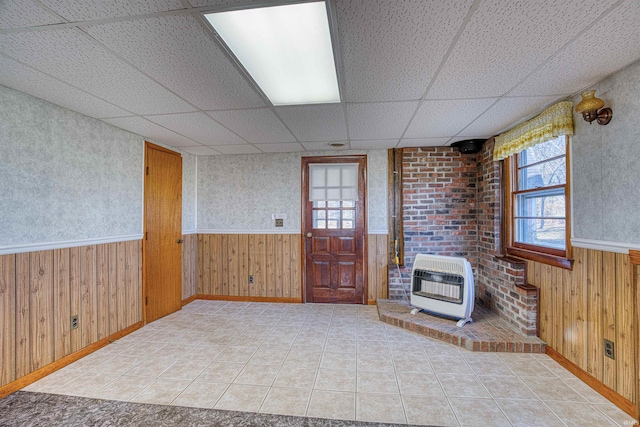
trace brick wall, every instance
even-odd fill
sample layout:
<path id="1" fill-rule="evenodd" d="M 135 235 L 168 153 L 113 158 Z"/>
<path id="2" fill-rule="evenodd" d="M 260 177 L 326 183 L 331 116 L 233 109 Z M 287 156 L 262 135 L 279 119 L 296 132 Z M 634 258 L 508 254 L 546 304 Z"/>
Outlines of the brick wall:
<path id="1" fill-rule="evenodd" d="M 409 291 L 412 263 L 417 253 L 425 253 L 452 256 L 461 256 L 467 258 L 475 268 L 477 259 L 476 249 L 477 235 L 476 210 L 476 188 L 477 168 L 475 155 L 463 155 L 456 149 L 448 147 L 427 147 L 423 148 L 405 148 L 403 156 L 403 206 L 405 265 L 401 267 L 402 284 L 396 268 L 389 268 L 389 290 L 390 298 L 405 298 Z"/>
<path id="2" fill-rule="evenodd" d="M 492 160 L 493 142 L 489 140 L 477 155 L 462 154 L 458 150 L 447 147 L 405 148 L 403 158 L 403 211 L 405 255 L 405 266 L 400 268 L 402 281 L 396 268 L 389 268 L 389 298 L 406 299 L 410 290 L 410 278 L 413 259 L 417 253 L 425 253 L 466 257 L 474 268 L 477 304 L 485 305 L 527 335 L 535 335 L 537 298 L 526 294 L 518 285 L 526 284 L 524 265 L 500 259 L 500 203 L 500 164 Z"/>

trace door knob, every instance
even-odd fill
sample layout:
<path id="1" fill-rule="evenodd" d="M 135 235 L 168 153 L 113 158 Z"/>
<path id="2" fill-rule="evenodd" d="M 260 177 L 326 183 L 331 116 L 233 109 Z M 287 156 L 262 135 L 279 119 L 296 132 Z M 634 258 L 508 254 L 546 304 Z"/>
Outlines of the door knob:
<path id="1" fill-rule="evenodd" d="M 180 244 L 181 244 L 185 241 L 182 239 L 177 239 L 177 243 Z"/>
<path id="2" fill-rule="evenodd" d="M 313 237 L 312 236 L 312 233 L 310 232 L 309 232 L 305 235 L 309 238 Z"/>

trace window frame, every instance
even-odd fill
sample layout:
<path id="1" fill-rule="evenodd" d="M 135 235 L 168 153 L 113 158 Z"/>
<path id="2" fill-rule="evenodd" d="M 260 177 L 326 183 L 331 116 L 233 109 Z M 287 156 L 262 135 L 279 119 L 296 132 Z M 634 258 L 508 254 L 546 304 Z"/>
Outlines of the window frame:
<path id="1" fill-rule="evenodd" d="M 570 179 L 571 175 L 570 164 L 570 141 L 569 136 L 565 134 L 565 156 L 566 178 L 565 184 L 556 184 L 543 188 L 552 189 L 564 188 L 565 204 L 565 249 L 561 249 L 529 244 L 515 241 L 515 234 L 516 198 L 518 194 L 526 194 L 532 190 L 518 190 L 518 153 L 504 159 L 502 163 L 503 212 L 502 243 L 502 252 L 506 255 L 539 262 L 567 269 L 572 269 L 571 222 L 571 201 L 570 197 L 571 191 Z"/>

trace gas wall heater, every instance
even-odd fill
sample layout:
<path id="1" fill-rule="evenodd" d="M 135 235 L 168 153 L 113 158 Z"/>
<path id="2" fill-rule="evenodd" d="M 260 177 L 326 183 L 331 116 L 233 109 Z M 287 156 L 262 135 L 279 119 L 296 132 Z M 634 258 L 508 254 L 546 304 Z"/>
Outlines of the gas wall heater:
<path id="1" fill-rule="evenodd" d="M 456 326 L 461 327 L 472 321 L 471 317 L 474 307 L 474 284 L 473 273 L 470 263 L 464 258 L 422 254 L 418 254 L 415 258 L 412 273 L 410 302 L 415 308 L 410 313 L 415 314 L 422 310 L 433 313 L 453 317 L 459 319 Z"/>

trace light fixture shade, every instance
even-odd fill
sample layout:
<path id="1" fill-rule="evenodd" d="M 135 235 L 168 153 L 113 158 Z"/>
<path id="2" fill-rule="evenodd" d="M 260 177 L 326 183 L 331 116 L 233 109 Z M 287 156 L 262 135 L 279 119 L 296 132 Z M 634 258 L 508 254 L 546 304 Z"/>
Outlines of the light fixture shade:
<path id="1" fill-rule="evenodd" d="M 227 46 L 265 94 L 274 105 L 289 105 L 327 103 L 336 103 L 341 102 L 335 64 L 326 1 L 316 1 L 209 13 L 204 15 Z"/>
<path id="2" fill-rule="evenodd" d="M 591 112 L 595 112 L 603 107 L 605 103 L 602 99 L 595 97 L 595 90 L 589 90 L 581 93 L 582 99 L 575 107 L 575 111 L 578 113 Z"/>

